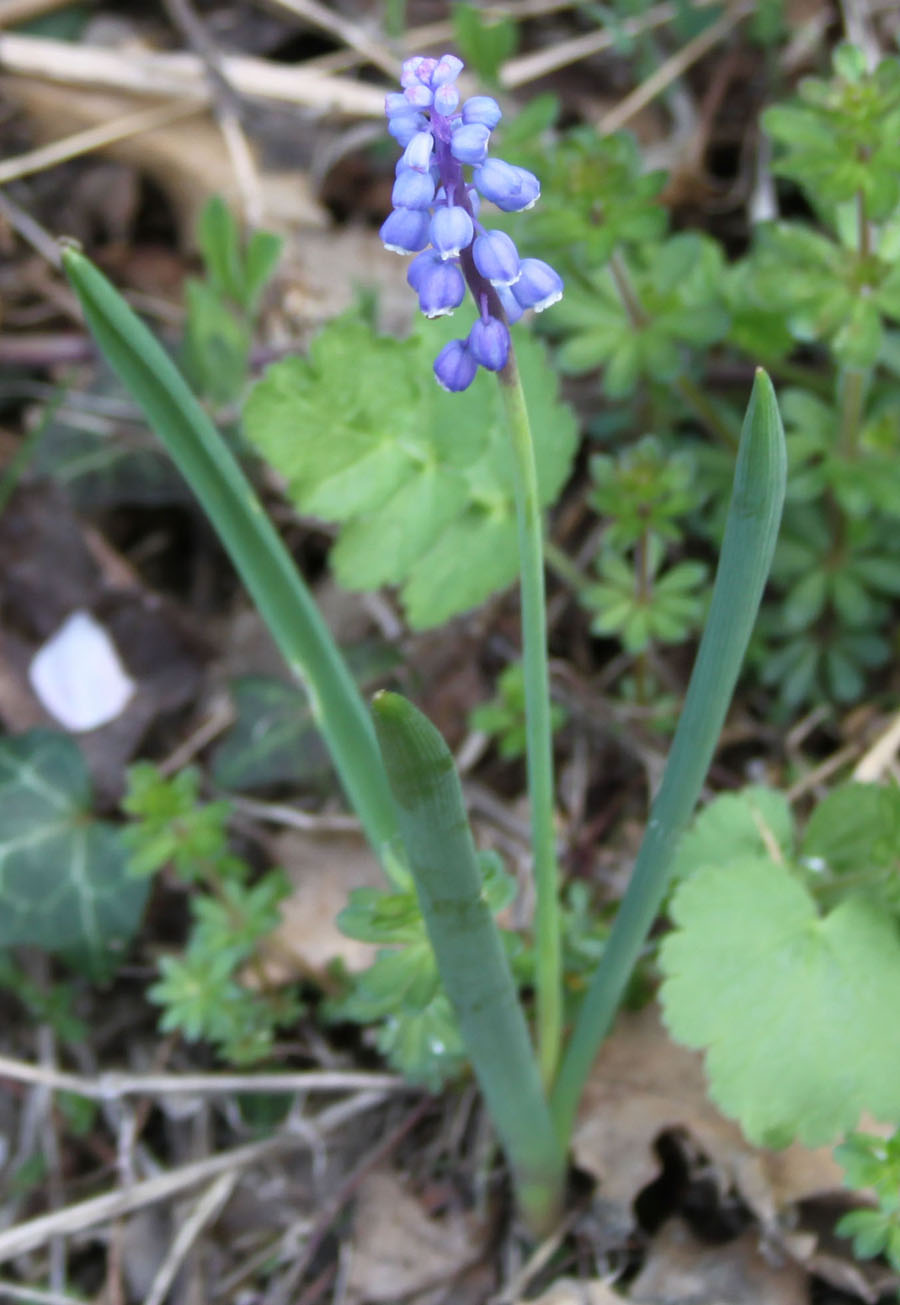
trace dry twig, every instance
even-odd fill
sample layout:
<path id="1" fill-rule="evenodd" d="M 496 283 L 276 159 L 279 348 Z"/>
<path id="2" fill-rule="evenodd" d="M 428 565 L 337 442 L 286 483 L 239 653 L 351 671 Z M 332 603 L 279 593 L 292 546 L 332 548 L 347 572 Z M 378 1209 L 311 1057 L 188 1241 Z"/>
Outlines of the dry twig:
<path id="1" fill-rule="evenodd" d="M 116 49 L 87 44 L 76 45 L 52 39 L 5 33 L 0 35 L 0 70 L 68 84 L 88 85 L 94 89 L 113 87 L 136 95 L 175 96 L 210 104 L 211 93 L 200 58 L 188 52 L 165 53 Z M 223 74 L 237 94 L 301 105 L 320 115 L 332 114 L 353 117 L 382 118 L 384 94 L 377 88 L 303 67 L 276 64 L 256 57 L 223 55 L 221 65 Z"/>
<path id="2" fill-rule="evenodd" d="M 113 1191 L 34 1219 L 0 1232 L 0 1263 L 44 1246 L 54 1237 L 73 1235 L 171 1197 L 223 1174 L 239 1171 L 299 1146 L 309 1147 L 309 1138 L 304 1134 L 283 1132 L 276 1136 L 201 1160 L 119 1190 Z M 364 1092 L 321 1113 L 315 1120 L 315 1129 L 320 1136 L 341 1127 L 349 1117 L 379 1105 L 385 1099 L 385 1092 Z"/>
<path id="3" fill-rule="evenodd" d="M 129 1096 L 151 1097 L 158 1095 L 187 1094 L 198 1095 L 236 1093 L 322 1093 L 372 1091 L 385 1092 L 411 1090 L 405 1080 L 389 1074 L 335 1071 L 299 1071 L 295 1073 L 223 1074 L 144 1074 L 106 1073 L 90 1078 L 0 1056 L 0 1077 L 47 1087 L 52 1090 L 69 1092 L 92 1100 L 109 1101 Z"/>

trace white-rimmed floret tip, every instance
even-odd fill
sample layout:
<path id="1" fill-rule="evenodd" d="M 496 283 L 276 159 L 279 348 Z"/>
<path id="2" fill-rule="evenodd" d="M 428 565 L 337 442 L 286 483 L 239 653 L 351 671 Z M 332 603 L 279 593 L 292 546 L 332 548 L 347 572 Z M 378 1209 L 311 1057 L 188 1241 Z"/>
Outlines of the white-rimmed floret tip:
<path id="1" fill-rule="evenodd" d="M 514 284 L 521 275 L 519 254 L 514 243 L 506 233 L 499 230 L 487 230 L 478 235 L 473 244 L 473 257 L 479 272 L 494 286 L 508 286 Z"/>
<path id="2" fill-rule="evenodd" d="M 542 260 L 534 258 L 525 258 L 520 265 L 521 276 L 511 287 L 513 296 L 523 309 L 531 308 L 538 313 L 562 299 L 564 286 L 561 278 L 551 266 Z"/>

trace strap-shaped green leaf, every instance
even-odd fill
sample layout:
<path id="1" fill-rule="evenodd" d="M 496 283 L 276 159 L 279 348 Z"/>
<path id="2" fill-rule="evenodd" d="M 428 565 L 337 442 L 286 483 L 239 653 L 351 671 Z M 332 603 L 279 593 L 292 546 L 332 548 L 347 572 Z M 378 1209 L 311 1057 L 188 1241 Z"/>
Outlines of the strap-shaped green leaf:
<path id="1" fill-rule="evenodd" d="M 741 435 L 733 489 L 708 619 L 659 792 L 654 802 L 634 871 L 599 965 L 581 1007 L 551 1100 L 560 1137 L 569 1137 L 581 1091 L 597 1051 L 611 1023 L 625 987 L 667 889 L 678 839 L 692 814 L 716 746 L 753 627 L 774 552 L 785 494 L 786 458 L 783 429 L 772 383 L 761 368 L 756 376 Z"/>
<path id="2" fill-rule="evenodd" d="M 87 324 L 105 356 L 190 485 L 236 567 L 293 673 L 306 685 L 316 722 L 324 737 L 349 798 L 389 876 L 403 878 L 396 862 L 396 825 L 391 797 L 380 763 L 371 722 L 359 692 L 328 629 L 290 557 L 230 451 L 165 351 L 98 269 L 72 247 L 63 251 L 63 267 L 82 305 Z"/>
<path id="3" fill-rule="evenodd" d="M 398 811 L 399 824 L 440 975 L 455 1010 L 466 1047 L 492 1119 L 512 1169 L 521 1210 L 536 1232 L 549 1227 L 558 1211 L 563 1172 L 563 1154 L 555 1136 L 521 1006 L 496 924 L 484 897 L 478 864 L 453 758 L 437 729 L 414 707 L 398 694 L 380 693 L 374 701 L 373 710 L 378 741 Z"/>

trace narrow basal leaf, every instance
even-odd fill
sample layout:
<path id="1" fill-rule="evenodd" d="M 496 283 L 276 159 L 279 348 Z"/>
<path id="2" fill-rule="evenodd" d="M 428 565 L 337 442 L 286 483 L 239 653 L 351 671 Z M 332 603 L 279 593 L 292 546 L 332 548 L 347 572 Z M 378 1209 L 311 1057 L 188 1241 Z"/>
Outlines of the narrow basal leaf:
<path id="1" fill-rule="evenodd" d="M 423 715 L 399 695 L 381 693 L 372 706 L 379 745 L 397 806 L 400 827 L 423 915 L 444 987 L 454 1008 L 465 1046 L 513 1172 L 522 1209 L 534 1225 L 545 1229 L 555 1216 L 561 1193 L 563 1155 L 551 1123 L 521 1006 L 496 924 L 482 892 L 482 882 L 453 759 L 440 734 Z"/>
<path id="2" fill-rule="evenodd" d="M 307 687 L 316 720 L 348 795 L 385 870 L 395 881 L 405 878 L 392 853 L 396 829 L 392 802 L 379 760 L 370 718 L 335 641 L 291 558 L 227 446 L 161 346 L 98 269 L 73 248 L 63 249 L 63 267 L 79 298 L 88 325 L 109 364 L 132 395 L 192 489 L 234 563 L 290 669 Z"/>
<path id="3" fill-rule="evenodd" d="M 635 868 L 602 957 L 585 998 L 553 1093 L 554 1116 L 561 1136 L 569 1135 L 581 1091 L 602 1039 L 606 1035 L 642 947 L 671 882 L 673 855 L 698 799 L 729 706 L 769 572 L 784 502 L 786 467 L 784 436 L 772 382 L 759 368 L 743 425 L 733 489 L 708 618 L 659 791 L 654 801 Z"/>

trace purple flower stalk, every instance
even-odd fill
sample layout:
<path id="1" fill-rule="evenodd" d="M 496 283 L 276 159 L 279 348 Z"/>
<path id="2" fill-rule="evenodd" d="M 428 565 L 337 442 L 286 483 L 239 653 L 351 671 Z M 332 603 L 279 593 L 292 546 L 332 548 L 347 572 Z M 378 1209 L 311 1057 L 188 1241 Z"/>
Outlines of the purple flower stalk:
<path id="1" fill-rule="evenodd" d="M 462 302 L 467 283 L 480 313 L 466 340 L 454 340 L 440 351 L 434 365 L 436 379 L 448 391 L 462 391 L 470 385 L 480 367 L 501 372 L 510 354 L 509 324 L 529 308 L 539 312 L 561 298 L 564 284 L 555 270 L 539 259 L 521 259 L 511 238 L 501 231 L 482 227 L 478 219 L 482 197 L 508 213 L 531 208 L 540 196 L 539 180 L 529 171 L 488 156 L 489 137 L 503 114 L 493 98 L 479 94 L 461 103 L 456 83 L 463 61 L 447 53 L 439 59 L 417 56 L 406 60 L 402 66 L 401 91 L 386 95 L 388 131 L 404 151 L 396 170 L 392 211 L 380 229 L 385 247 L 401 254 L 416 254 L 406 278 L 418 296 L 420 309 L 428 317 L 451 314 Z M 469 180 L 465 168 L 473 169 Z"/>

